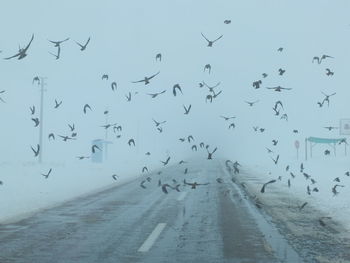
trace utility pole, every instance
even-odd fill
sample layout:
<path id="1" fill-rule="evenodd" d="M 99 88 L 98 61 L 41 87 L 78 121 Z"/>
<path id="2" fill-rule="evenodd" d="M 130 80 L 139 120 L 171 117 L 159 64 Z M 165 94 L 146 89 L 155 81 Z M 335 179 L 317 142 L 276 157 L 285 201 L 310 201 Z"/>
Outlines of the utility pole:
<path id="1" fill-rule="evenodd" d="M 44 121 L 43 117 L 44 105 L 44 96 L 45 86 L 47 85 L 45 82 L 47 78 L 45 77 L 40 77 L 40 83 L 39 83 L 41 87 L 40 88 L 41 95 L 40 104 L 40 122 L 39 141 L 40 148 L 39 157 L 39 161 L 40 165 L 42 163 L 43 145 L 43 125 Z"/>

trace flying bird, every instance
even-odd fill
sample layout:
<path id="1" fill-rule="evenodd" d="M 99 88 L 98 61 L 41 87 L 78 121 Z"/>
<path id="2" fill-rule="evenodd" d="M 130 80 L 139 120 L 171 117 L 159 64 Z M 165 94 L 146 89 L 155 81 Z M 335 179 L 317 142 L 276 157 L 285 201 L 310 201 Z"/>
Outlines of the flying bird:
<path id="1" fill-rule="evenodd" d="M 271 180 L 266 183 L 264 183 L 260 191 L 261 193 L 265 193 L 265 189 L 268 184 L 275 183 L 276 182 L 275 178 L 274 180 Z"/>
<path id="2" fill-rule="evenodd" d="M 155 98 L 159 95 L 163 94 L 167 91 L 165 90 L 162 91 L 157 93 L 148 93 L 148 95 L 149 95 L 153 98 Z"/>
<path id="3" fill-rule="evenodd" d="M 41 174 L 47 179 L 48 178 L 52 170 L 52 168 L 50 168 L 47 174 Z"/>
<path id="4" fill-rule="evenodd" d="M 39 126 L 40 120 L 39 122 L 39 118 L 32 118 L 32 120 L 35 124 L 34 123 L 35 126 L 33 127 L 35 127 Z"/>
<path id="5" fill-rule="evenodd" d="M 293 88 L 284 88 L 280 86 L 275 86 L 277 87 L 265 87 L 268 89 L 272 89 L 277 92 L 281 92 L 283 90 L 290 90 Z"/>
<path id="6" fill-rule="evenodd" d="M 149 77 L 145 76 L 143 80 L 133 81 L 131 82 L 133 83 L 137 83 L 144 82 L 146 86 L 148 84 L 149 84 L 151 79 L 158 75 L 160 72 L 159 70 L 157 73 Z"/>
<path id="7" fill-rule="evenodd" d="M 212 41 L 208 39 L 207 38 L 202 32 L 201 34 L 203 37 L 208 43 L 207 47 L 208 45 L 208 47 L 212 47 L 214 43 L 223 37 L 223 35 L 220 36 L 216 39 Z"/>
<path id="8" fill-rule="evenodd" d="M 60 47 L 60 45 L 64 42 L 68 41 L 70 38 L 67 38 L 61 41 L 57 41 L 47 40 L 52 43 L 53 43 L 55 47 Z"/>
<path id="9" fill-rule="evenodd" d="M 211 65 L 210 64 L 206 64 L 204 67 L 203 73 L 204 72 L 207 70 L 208 70 L 209 75 L 211 72 Z"/>
<path id="10" fill-rule="evenodd" d="M 182 93 L 180 94 L 183 94 L 182 90 L 179 84 L 175 84 L 173 87 L 173 95 L 176 96 L 177 95 L 176 90 L 178 90 Z"/>
<path id="11" fill-rule="evenodd" d="M 98 146 L 94 144 L 95 145 L 92 145 L 91 149 L 92 153 L 95 153 L 96 151 L 96 149 L 100 151 L 102 150 L 98 147 Z"/>
<path id="12" fill-rule="evenodd" d="M 191 103 L 187 108 L 184 104 L 183 107 L 185 111 L 185 113 L 183 114 L 188 115 L 189 114 L 191 107 Z"/>
<path id="13" fill-rule="evenodd" d="M 35 107 L 34 104 L 31 108 L 30 106 L 31 115 L 34 115 L 35 113 Z"/>
<path id="14" fill-rule="evenodd" d="M 278 72 L 279 70 L 279 75 L 281 75 L 282 76 L 285 72 L 287 70 L 283 70 L 282 68 L 279 68 Z"/>
<path id="15" fill-rule="evenodd" d="M 51 139 L 55 140 L 55 135 L 52 133 L 51 132 L 48 136 L 48 139 L 51 140 Z"/>
<path id="16" fill-rule="evenodd" d="M 161 61 L 162 59 L 162 54 L 160 53 L 158 53 L 155 58 L 157 62 L 158 61 Z"/>
<path id="17" fill-rule="evenodd" d="M 75 140 L 77 139 L 68 136 L 58 135 L 58 136 L 62 138 L 64 142 L 68 141 L 69 140 Z"/>
<path id="18" fill-rule="evenodd" d="M 31 145 L 31 148 L 34 154 L 34 157 L 37 157 L 39 154 L 40 150 L 40 146 L 41 145 L 37 144 L 37 149 L 35 150 Z"/>
<path id="19" fill-rule="evenodd" d="M 134 139 L 129 139 L 128 144 L 130 147 L 131 145 L 135 146 L 135 142 Z"/>
<path id="20" fill-rule="evenodd" d="M 152 119 L 154 122 L 156 126 L 157 127 L 161 125 L 162 124 L 166 123 L 166 121 L 163 121 L 159 122 L 153 119 Z"/>
<path id="21" fill-rule="evenodd" d="M 19 46 L 19 49 L 18 53 L 12 56 L 5 58 L 3 59 L 7 60 L 17 57 L 18 57 L 18 60 L 22 59 L 27 56 L 27 53 L 26 53 L 30 46 L 34 38 L 34 34 L 32 34 L 32 37 L 29 43 L 25 48 L 20 48 Z"/>
<path id="22" fill-rule="evenodd" d="M 167 161 L 161 161 L 165 167 L 169 162 L 170 160 L 170 157 L 169 157 L 165 160 Z"/>
<path id="23" fill-rule="evenodd" d="M 219 116 L 225 120 L 225 121 L 229 121 L 228 120 L 236 118 L 235 116 L 228 116 L 230 117 L 222 116 L 223 115 Z"/>
<path id="24" fill-rule="evenodd" d="M 217 148 L 217 147 L 211 152 L 209 152 L 208 148 L 207 151 L 208 154 L 207 159 L 210 160 L 212 159 L 212 155 L 216 152 Z"/>
<path id="25" fill-rule="evenodd" d="M 112 91 L 116 91 L 117 89 L 117 83 L 116 82 L 112 82 L 111 85 Z"/>
<path id="26" fill-rule="evenodd" d="M 69 127 L 71 132 L 72 132 L 76 129 L 75 128 L 74 122 L 72 125 L 68 124 Z"/>
<path id="27" fill-rule="evenodd" d="M 334 75 L 334 71 L 333 73 L 329 68 L 326 68 L 326 75 L 329 76 L 333 76 Z"/>
<path id="28" fill-rule="evenodd" d="M 85 115 L 87 111 L 87 109 L 90 109 L 91 112 L 92 110 L 89 104 L 85 104 L 83 108 L 83 111 Z"/>
<path id="29" fill-rule="evenodd" d="M 55 107 L 53 108 L 57 109 L 62 103 L 62 101 L 58 102 L 55 98 Z"/>
<path id="30" fill-rule="evenodd" d="M 163 184 L 162 186 L 162 190 L 165 194 L 169 194 L 168 193 L 167 187 L 173 189 L 174 189 L 179 192 L 180 192 L 179 188 L 180 184 L 179 184 L 174 187 L 169 185 L 170 184 Z"/>
<path id="31" fill-rule="evenodd" d="M 231 20 L 224 20 L 225 25 L 226 24 L 230 24 L 231 22 Z"/>
<path id="32" fill-rule="evenodd" d="M 245 101 L 248 105 L 252 107 L 252 106 L 258 102 L 260 101 L 258 100 L 252 102 L 248 101 Z"/>
<path id="33" fill-rule="evenodd" d="M 254 81 L 252 85 L 255 89 L 259 89 L 261 84 L 262 84 L 262 81 L 260 80 L 256 81 Z"/>
<path id="34" fill-rule="evenodd" d="M 80 46 L 80 50 L 83 51 L 84 51 L 89 43 L 91 38 L 89 37 L 85 44 L 84 45 L 76 41 L 75 42 L 76 44 Z"/>
<path id="35" fill-rule="evenodd" d="M 277 155 L 276 159 L 274 159 L 271 157 L 270 157 L 273 161 L 275 164 L 276 166 L 277 164 L 279 159 L 279 155 Z"/>
<path id="36" fill-rule="evenodd" d="M 109 78 L 109 76 L 107 74 L 103 74 L 102 76 L 102 80 L 108 80 Z"/>
<path id="37" fill-rule="evenodd" d="M 184 184 L 186 185 L 190 185 L 191 187 L 191 189 L 196 189 L 197 186 L 204 185 L 209 185 L 209 183 L 200 183 L 194 182 L 192 183 L 186 182 L 186 179 L 184 179 Z"/>

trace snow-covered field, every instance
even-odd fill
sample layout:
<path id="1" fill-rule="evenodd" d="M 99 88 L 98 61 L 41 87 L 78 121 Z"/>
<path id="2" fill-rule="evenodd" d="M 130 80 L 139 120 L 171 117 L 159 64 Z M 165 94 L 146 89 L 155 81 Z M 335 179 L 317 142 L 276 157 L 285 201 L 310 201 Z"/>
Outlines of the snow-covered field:
<path id="1" fill-rule="evenodd" d="M 69 200 L 96 192 L 128 182 L 141 173 L 132 168 L 124 169 L 117 165 L 112 163 L 103 164 L 83 163 L 49 163 L 40 165 L 36 163 L 1 163 L 0 168 L 1 180 L 3 183 L 0 187 L 0 223 L 5 223 L 17 221 L 21 219 L 41 210 L 55 206 Z M 41 174 L 47 174 L 52 167 L 52 171 L 47 179 Z M 116 180 L 111 177 L 116 174 Z"/>

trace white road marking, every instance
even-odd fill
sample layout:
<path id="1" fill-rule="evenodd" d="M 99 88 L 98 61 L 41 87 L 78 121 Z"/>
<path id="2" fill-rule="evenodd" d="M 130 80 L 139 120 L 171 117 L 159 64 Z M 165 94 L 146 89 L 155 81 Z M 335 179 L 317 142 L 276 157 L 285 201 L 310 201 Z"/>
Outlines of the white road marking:
<path id="1" fill-rule="evenodd" d="M 145 252 L 149 251 L 149 250 L 153 245 L 158 237 L 161 233 L 165 227 L 166 225 L 166 223 L 159 223 L 155 228 L 151 234 L 149 236 L 138 250 L 138 252 Z"/>
<path id="2" fill-rule="evenodd" d="M 187 193 L 188 192 L 182 192 L 178 198 L 177 197 L 177 201 L 181 201 L 186 197 Z"/>

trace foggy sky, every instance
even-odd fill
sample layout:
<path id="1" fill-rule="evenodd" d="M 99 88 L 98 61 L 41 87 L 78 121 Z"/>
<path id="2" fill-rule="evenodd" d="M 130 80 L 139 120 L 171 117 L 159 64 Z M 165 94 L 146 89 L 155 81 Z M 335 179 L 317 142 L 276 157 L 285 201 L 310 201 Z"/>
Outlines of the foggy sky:
<path id="1" fill-rule="evenodd" d="M 7 90 L 2 96 L 7 104 L 0 103 L 1 135 L 0 160 L 35 161 L 30 146 L 38 143 L 38 128 L 33 127 L 29 107 L 35 104 L 38 116 L 40 94 L 38 86 L 32 84 L 33 76 L 47 76 L 47 90 L 45 94 L 44 131 L 44 161 L 75 161 L 76 156 L 90 154 L 91 139 L 104 138 L 104 129 L 98 126 L 105 124 L 104 110 L 109 109 L 109 121 L 123 126 L 122 138 L 118 139 L 110 132 L 108 137 L 114 143 L 110 148 L 110 158 L 119 162 L 136 158 L 146 163 L 150 162 L 143 156 L 148 150 L 153 154 L 150 160 L 157 163 L 169 154 L 178 160 L 196 155 L 191 151 L 190 144 L 181 144 L 177 139 L 191 134 L 195 137 L 197 146 L 202 141 L 209 144 L 211 148 L 218 147 L 217 157 L 242 159 L 252 161 L 267 157 L 265 147 L 271 147 L 271 139 L 280 139 L 276 150 L 287 160 L 295 157 L 294 140 L 302 141 L 309 136 L 339 138 L 339 131 L 329 132 L 323 126 L 338 126 L 340 118 L 350 118 L 348 103 L 350 93 L 347 87 L 350 25 L 348 17 L 349 1 L 280 1 L 274 0 L 256 1 L 163 1 L 159 0 L 141 1 L 54 1 L 31 1 L 8 1 L 2 5 L 2 15 L 0 19 L 2 38 L 0 45 L 1 57 L 11 56 L 18 51 L 18 45 L 25 46 L 34 32 L 35 37 L 27 57 L 22 60 L 0 60 L 0 90 Z M 49 133 L 69 135 L 68 124 L 75 123 L 78 135 L 78 141 L 64 143 L 58 137 L 53 143 L 46 140 Z M 213 85 L 220 81 L 221 85 L 216 90 L 224 90 L 212 104 L 204 102 L 208 91 L 197 86 L 202 80 Z M 288 122 L 275 118 L 272 108 L 276 100 L 282 100 L 289 118 Z M 70 37 L 69 41 L 62 44 L 61 57 L 57 62 L 49 53 L 56 50 L 48 40 L 61 40 Z M 318 108 L 317 102 L 323 99 L 322 91 L 329 94 L 337 92 L 331 99 L 329 107 Z M 161 71 L 147 86 L 130 82 L 153 74 Z M 319 65 L 311 63 L 313 57 L 325 54 L 335 56 Z M 236 116 L 234 130 L 228 130 L 229 122 L 225 122 L 219 115 Z M 208 48 L 201 32 L 211 39 L 224 35 L 212 48 Z M 74 41 L 85 42 L 90 35 L 92 39 L 86 50 L 82 53 Z M 167 120 L 162 134 L 156 130 L 152 118 L 160 121 Z M 173 97 L 172 88 L 178 82 L 181 86 L 185 95 Z M 264 88 L 279 85 L 293 90 L 278 93 Z M 166 93 L 153 100 L 145 93 L 155 93 L 165 89 Z M 88 102 L 94 110 L 84 116 L 82 107 Z M 182 105 L 193 104 L 189 116 L 183 114 Z M 262 88 L 257 90 L 252 87 L 253 80 L 263 80 Z M 137 147 L 132 149 L 126 144 L 129 138 L 135 138 Z M 129 92 L 138 92 L 129 103 L 123 96 Z M 252 126 L 266 127 L 265 133 L 254 133 Z M 261 101 L 253 107 L 248 107 L 244 100 L 252 101 L 257 99 Z M 203 72 L 204 65 L 210 63 L 212 67 L 212 74 Z M 60 108 L 54 109 L 54 99 L 64 100 Z M 336 73 L 331 77 L 325 76 L 325 68 L 329 68 Z M 155 62 L 156 53 L 163 53 L 163 62 Z M 116 92 L 112 91 L 110 85 L 115 80 L 119 86 Z M 278 68 L 286 69 L 285 75 L 278 76 Z M 109 81 L 101 81 L 102 74 L 109 74 Z M 223 23 L 226 18 L 233 21 L 228 26 Z M 260 76 L 263 72 L 270 74 L 265 80 Z M 284 47 L 283 53 L 277 52 L 278 47 Z M 206 158 L 206 152 L 195 153 Z M 298 129 L 300 134 L 293 134 L 292 129 Z"/>

